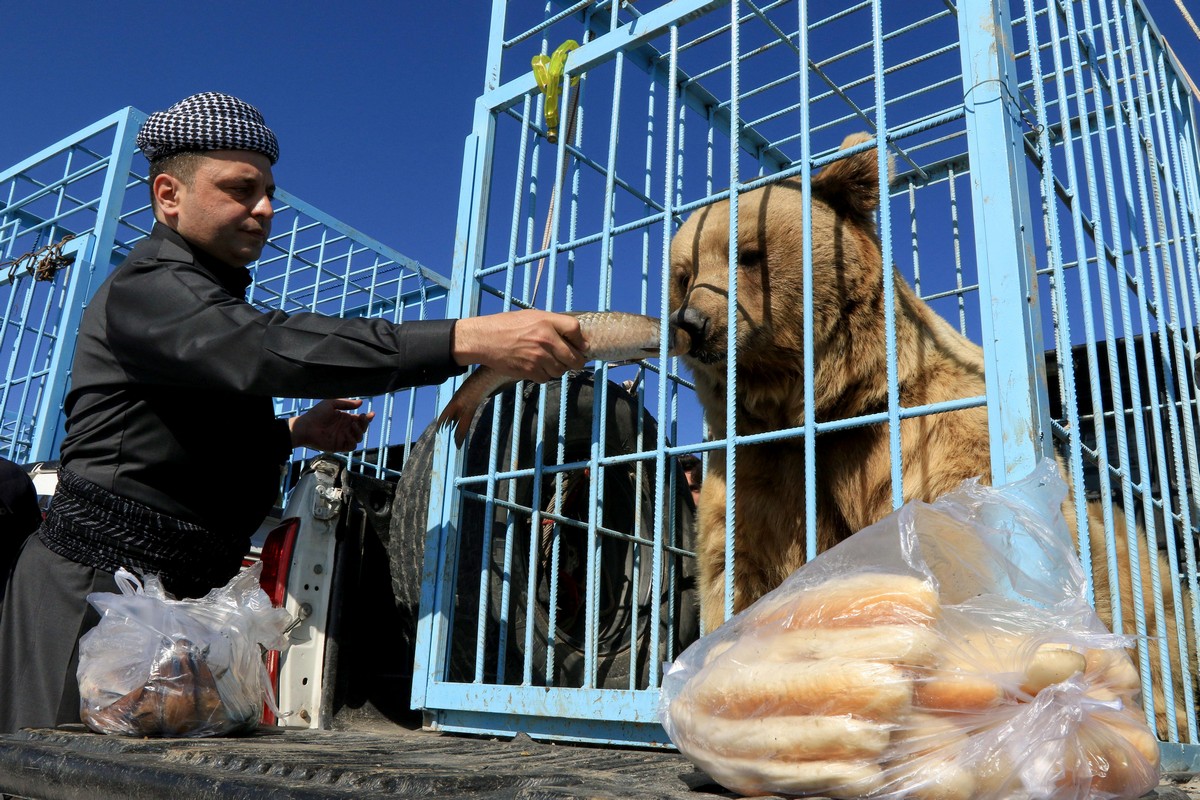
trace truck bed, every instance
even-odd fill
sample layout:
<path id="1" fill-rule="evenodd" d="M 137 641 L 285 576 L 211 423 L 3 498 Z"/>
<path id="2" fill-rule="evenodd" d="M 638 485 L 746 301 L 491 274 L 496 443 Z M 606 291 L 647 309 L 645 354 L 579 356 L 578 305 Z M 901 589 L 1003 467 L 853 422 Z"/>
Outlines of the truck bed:
<path id="1" fill-rule="evenodd" d="M 0 793 L 39 800 L 164 800 L 234 800 L 402 797 L 474 798 L 646 798 L 673 800 L 737 797 L 718 786 L 676 752 L 542 743 L 525 737 L 504 741 L 397 728 L 382 732 L 305 730 L 268 728 L 246 737 L 211 739 L 133 739 L 93 734 L 80 725 L 50 730 L 29 730 L 0 737 Z"/>
<path id="2" fill-rule="evenodd" d="M 292 800 L 323 800 L 337 798 L 420 797 L 489 799 L 510 798 L 596 798 L 600 800 L 698 800 L 737 797 L 718 786 L 675 751 L 610 748 L 536 742 L 526 737 L 505 741 L 396 728 L 383 732 L 265 729 L 246 737 L 213 739 L 132 739 L 94 734 L 79 725 L 52 730 L 31 730 L 0 737 L 0 795 L 41 800 L 163 800 L 231 800 L 277 798 Z M 1165 775 L 1161 788 L 1146 796 L 1158 800 L 1200 800 L 1200 777 L 1183 773 Z"/>

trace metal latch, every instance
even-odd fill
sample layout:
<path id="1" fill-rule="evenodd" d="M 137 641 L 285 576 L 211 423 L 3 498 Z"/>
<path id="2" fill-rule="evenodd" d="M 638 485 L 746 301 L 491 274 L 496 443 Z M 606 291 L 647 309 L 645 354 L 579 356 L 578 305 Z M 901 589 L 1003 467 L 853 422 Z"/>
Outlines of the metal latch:
<path id="1" fill-rule="evenodd" d="M 329 520 L 334 518 L 340 513 L 344 498 L 342 489 L 335 484 L 339 471 L 338 465 L 327 461 L 318 461 L 313 466 L 313 473 L 316 483 L 314 491 L 313 512 L 314 518 L 321 520 Z"/>

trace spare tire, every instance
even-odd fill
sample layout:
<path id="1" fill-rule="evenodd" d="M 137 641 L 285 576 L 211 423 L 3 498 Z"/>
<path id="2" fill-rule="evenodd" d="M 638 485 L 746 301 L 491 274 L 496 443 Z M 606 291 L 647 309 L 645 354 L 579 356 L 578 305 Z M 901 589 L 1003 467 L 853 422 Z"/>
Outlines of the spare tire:
<path id="1" fill-rule="evenodd" d="M 430 499 L 433 450 L 438 432 L 432 423 L 409 448 L 393 494 L 390 521 L 384 540 L 393 595 L 400 622 L 393 635 L 404 663 L 396 668 L 411 673 L 416 652 L 416 630 L 420 612 L 421 588 Z"/>
<path id="2" fill-rule="evenodd" d="M 650 665 L 673 656 L 697 638 L 699 629 L 694 560 L 665 551 L 660 561 L 661 595 L 653 599 L 652 546 L 625 539 L 653 540 L 655 463 L 650 459 L 608 466 L 597 496 L 596 523 L 623 536 L 597 535 L 597 622 L 594 679 L 586 674 L 588 533 L 585 527 L 542 520 L 536 540 L 533 616 L 527 619 L 531 538 L 530 530 L 535 484 L 533 477 L 497 484 L 496 497 L 520 509 L 493 504 L 489 533 L 486 503 L 475 497 L 464 498 L 459 522 L 458 567 L 450 671 L 451 680 L 468 681 L 475 679 L 481 575 L 486 562 L 487 588 L 482 677 L 486 683 L 520 684 L 524 681 L 523 664 L 527 640 L 532 642 L 530 682 L 537 685 L 647 688 Z M 488 475 L 492 439 L 498 441 L 497 471 L 507 471 L 512 463 L 514 390 L 507 390 L 485 405 L 471 426 L 462 475 Z M 517 433 L 517 469 L 531 469 L 540 446 L 544 465 L 556 464 L 562 382 L 546 384 L 546 418 L 538 425 L 538 386 L 527 385 Z M 605 409 L 606 455 L 638 452 L 638 420 L 641 416 L 644 447 L 652 448 L 658 431 L 655 421 L 622 386 L 609 381 Z M 591 453 L 595 375 L 587 371 L 568 375 L 564 463 L 587 461 Z M 663 536 L 665 545 L 694 550 L 694 508 L 685 475 L 673 460 L 675 494 Z M 591 511 L 591 471 L 585 468 L 564 472 L 560 516 L 586 525 Z M 541 481 L 539 505 L 543 511 L 554 511 L 555 476 L 547 471 Z M 656 601 L 660 612 L 657 653 L 651 654 L 650 611 Z M 512 536 L 508 575 L 508 602 L 505 606 L 505 549 Z M 493 430 L 494 404 L 501 403 L 500 424 Z M 553 564 L 557 564 L 557 591 L 550 591 Z M 554 642 L 552 665 L 547 669 L 550 641 Z M 553 631 L 551 627 L 551 596 L 555 598 Z"/>

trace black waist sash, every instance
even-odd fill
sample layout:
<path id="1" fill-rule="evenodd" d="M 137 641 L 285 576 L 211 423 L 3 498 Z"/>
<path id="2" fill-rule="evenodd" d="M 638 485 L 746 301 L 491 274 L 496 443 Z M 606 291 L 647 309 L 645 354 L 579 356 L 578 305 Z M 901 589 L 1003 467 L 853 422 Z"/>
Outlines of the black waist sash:
<path id="1" fill-rule="evenodd" d="M 158 574 L 166 588 L 178 597 L 202 597 L 209 589 L 223 585 L 237 572 L 248 549 L 248 542 L 216 534 L 201 526 L 156 511 L 142 504 L 112 493 L 61 466 L 54 496 L 38 535 L 50 550 L 75 562 L 110 572 L 122 567 L 138 572 Z"/>

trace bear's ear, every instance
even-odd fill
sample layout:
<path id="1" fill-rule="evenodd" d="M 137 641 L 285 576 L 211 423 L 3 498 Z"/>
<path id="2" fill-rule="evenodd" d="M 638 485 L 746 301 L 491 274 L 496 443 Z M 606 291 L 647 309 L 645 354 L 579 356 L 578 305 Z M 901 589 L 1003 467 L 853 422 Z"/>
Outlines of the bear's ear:
<path id="1" fill-rule="evenodd" d="M 873 214 L 879 203 L 879 181 L 877 152 L 875 148 L 870 148 L 832 163 L 823 169 L 812 181 L 813 194 L 841 211 L 867 217 Z M 847 137 L 842 143 L 840 149 L 845 150 L 865 142 L 873 141 L 874 137 L 866 133 L 858 133 Z M 889 154 L 888 166 L 889 176 L 892 171 L 892 160 Z"/>

